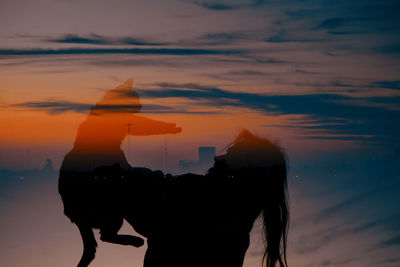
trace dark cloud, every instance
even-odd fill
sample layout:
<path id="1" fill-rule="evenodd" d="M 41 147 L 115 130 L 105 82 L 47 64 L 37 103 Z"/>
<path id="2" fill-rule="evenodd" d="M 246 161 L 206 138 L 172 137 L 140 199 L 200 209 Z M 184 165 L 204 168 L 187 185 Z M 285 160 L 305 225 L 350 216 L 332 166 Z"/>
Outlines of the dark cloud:
<path id="1" fill-rule="evenodd" d="M 271 73 L 270 73 L 252 70 L 240 70 L 236 71 L 231 71 L 220 73 L 208 73 L 204 75 L 218 80 L 239 81 L 240 81 L 244 79 L 249 79 L 265 78 L 266 76 L 275 75 Z"/>
<path id="2" fill-rule="evenodd" d="M 322 2 L 320 1 L 304 2 L 300 5 L 293 4 L 290 8 L 282 8 L 283 15 L 279 18 L 279 23 L 275 24 L 271 27 L 274 34 L 268 37 L 266 41 L 271 43 L 298 42 L 304 43 L 309 42 L 313 45 L 312 50 L 317 49 L 332 55 L 341 55 L 352 56 L 358 54 L 400 54 L 400 35 L 397 34 L 400 26 L 400 16 L 398 16 L 400 9 L 399 1 L 389 0 L 344 1 L 340 1 Z M 281 32 L 283 26 L 284 33 Z M 316 45 L 317 41 L 320 45 Z"/>
<path id="3" fill-rule="evenodd" d="M 397 235 L 391 238 L 381 242 L 381 244 L 383 247 L 392 246 L 400 246 L 400 235 Z"/>
<path id="4" fill-rule="evenodd" d="M 155 42 L 149 41 L 143 39 L 130 37 L 123 37 L 125 38 L 120 38 L 117 43 L 118 44 L 130 45 L 134 45 L 153 46 L 168 45 L 168 43 L 159 42 Z"/>
<path id="5" fill-rule="evenodd" d="M 141 90 L 141 95 L 147 97 L 177 97 L 186 98 L 199 101 L 204 104 L 229 108 L 245 108 L 271 114 L 292 114 L 305 115 L 319 125 L 299 125 L 299 127 L 317 130 L 324 130 L 324 132 L 319 131 L 319 136 L 310 135 L 309 138 L 318 138 L 352 140 L 360 140 L 378 142 L 391 141 L 398 140 L 398 136 L 394 132 L 394 128 L 398 130 L 400 123 L 400 110 L 392 107 L 397 107 L 400 102 L 400 97 L 382 97 L 356 98 L 348 96 L 333 94 L 284 95 L 269 95 L 241 92 L 234 92 L 221 89 L 217 87 L 210 87 L 197 84 L 185 84 L 159 83 L 155 89 Z M 342 120 L 341 123 L 337 123 L 338 118 Z"/>
<path id="6" fill-rule="evenodd" d="M 105 38 L 102 37 L 97 35 L 93 35 L 93 34 L 89 37 L 81 37 L 75 34 L 68 34 L 60 38 L 54 39 L 48 39 L 47 41 L 59 43 L 78 44 L 95 44 L 97 45 L 110 44 L 110 41 Z"/>
<path id="7" fill-rule="evenodd" d="M 81 48 L 69 48 L 67 49 L 28 49 L 24 50 L 2 49 L 0 51 L 0 55 L 14 55 L 18 56 L 27 55 L 71 55 L 78 54 L 76 55 L 97 54 L 135 54 L 158 55 L 192 55 L 238 55 L 246 53 L 241 50 L 198 49 L 172 48 L 127 48 L 123 49 L 111 48 L 107 49 L 105 48 L 101 49 Z"/>
<path id="8" fill-rule="evenodd" d="M 357 34 L 366 33 L 366 30 L 364 30 L 361 24 L 365 21 L 362 19 L 358 19 L 348 18 L 337 17 L 333 18 L 325 19 L 316 26 L 316 29 L 320 29 L 327 30 L 327 33 L 335 35 L 342 35 Z"/>
<path id="9" fill-rule="evenodd" d="M 400 258 L 389 257 L 389 258 L 384 259 L 377 261 L 376 260 L 376 264 L 382 265 L 382 264 L 386 265 L 387 264 L 391 264 L 395 263 L 400 262 Z"/>
<path id="10" fill-rule="evenodd" d="M 319 29 L 326 29 L 330 30 L 337 29 L 342 26 L 347 24 L 345 23 L 349 21 L 343 18 L 330 18 L 322 21 L 316 28 Z"/>
<path id="11" fill-rule="evenodd" d="M 150 41 L 139 38 L 127 37 L 115 38 L 107 37 L 95 34 L 91 34 L 87 36 L 81 36 L 74 34 L 67 34 L 59 38 L 47 39 L 46 41 L 59 43 L 78 44 L 106 45 L 125 45 L 148 46 L 154 46 L 167 45 L 167 43 L 155 42 Z"/>
<path id="12" fill-rule="evenodd" d="M 387 54 L 400 54 L 400 41 L 396 43 L 386 44 L 379 46 L 375 47 L 374 50 L 375 52 Z"/>
<path id="13" fill-rule="evenodd" d="M 58 114 L 70 111 L 73 111 L 79 113 L 87 113 L 90 109 L 93 106 L 89 104 L 80 103 L 65 101 L 34 101 L 30 102 L 26 102 L 15 104 L 12 106 L 22 108 L 26 108 L 30 110 L 43 110 L 49 113 L 50 114 Z"/>
<path id="14" fill-rule="evenodd" d="M 212 32 L 201 35 L 188 40 L 178 40 L 175 42 L 156 42 L 152 40 L 134 37 L 108 37 L 95 34 L 83 35 L 71 34 L 67 34 L 57 38 L 45 38 L 44 40 L 48 42 L 72 44 L 80 44 L 103 45 L 124 45 L 147 46 L 176 46 L 180 47 L 206 45 L 228 45 L 240 40 L 254 40 L 258 38 L 258 34 L 247 32 L 249 31 L 228 31 L 226 32 Z M 39 38 L 43 40 L 43 37 Z"/>
<path id="15" fill-rule="evenodd" d="M 83 113 L 87 114 L 94 105 L 89 104 L 66 101 L 35 101 L 33 102 L 24 102 L 12 105 L 12 106 L 20 108 L 24 108 L 29 110 L 33 110 L 44 111 L 50 114 L 54 115 L 69 112 Z M 190 114 L 216 114 L 220 112 L 214 111 L 192 111 L 187 107 L 178 107 L 178 108 L 162 105 L 157 105 L 149 104 L 144 106 L 140 113 L 167 113 Z M 103 106 L 95 105 L 102 110 L 106 110 L 110 111 L 121 112 L 127 111 L 132 109 L 132 106 L 118 105 L 111 105 Z"/>
<path id="16" fill-rule="evenodd" d="M 395 80 L 393 81 L 377 81 L 372 84 L 372 86 L 376 86 L 377 87 L 389 89 L 400 90 L 400 80 Z"/>
<path id="17" fill-rule="evenodd" d="M 357 98 L 343 95 L 331 94 L 285 95 L 269 95 L 253 93 L 249 93 L 242 91 L 236 92 L 225 90 L 215 86 L 208 86 L 192 83 L 187 84 L 167 83 L 158 83 L 147 89 L 137 89 L 141 97 L 154 98 L 181 98 L 191 100 L 191 106 L 180 109 L 163 106 L 146 106 L 143 111 L 149 113 L 190 113 L 193 108 L 204 106 L 219 107 L 226 110 L 244 108 L 267 114 L 286 114 L 303 115 L 307 117 L 308 121 L 290 125 L 276 125 L 280 127 L 290 127 L 308 130 L 305 138 L 320 139 L 334 139 L 355 141 L 370 144 L 385 142 L 397 142 L 399 138 L 397 134 L 400 126 L 400 108 L 398 108 L 400 97 L 381 97 Z M 27 102 L 18 104 L 14 106 L 37 109 L 43 109 L 50 113 L 60 113 L 68 111 L 85 112 L 89 109 L 91 105 L 61 101 L 44 101 L 42 102 Z M 368 197 L 368 193 L 365 193 L 338 205 L 325 211 L 326 214 L 320 214 L 321 218 L 325 217 L 342 207 L 347 206 L 360 199 Z"/>
<path id="18" fill-rule="evenodd" d="M 400 245 L 400 241 L 398 233 L 398 229 L 388 229 L 388 225 L 399 223 L 399 216 L 395 216 L 382 218 L 379 219 L 369 218 L 370 221 L 363 224 L 359 224 L 354 227 L 354 222 L 357 222 L 354 217 L 354 212 L 350 223 L 343 223 L 329 224 L 329 220 L 315 230 L 311 228 L 311 231 L 301 235 L 298 239 L 292 241 L 295 249 L 301 254 L 311 254 L 319 251 L 333 243 L 342 242 L 343 237 L 350 238 L 358 238 L 361 232 L 370 231 L 368 234 L 377 235 L 378 232 L 381 236 L 389 234 L 393 236 L 392 238 L 382 241 L 378 241 L 379 239 L 367 244 L 365 244 L 364 249 L 368 250 L 373 249 L 375 250 L 385 248 L 391 246 L 396 246 Z M 361 260 L 360 255 L 355 254 L 346 259 L 334 259 L 332 260 L 324 259 L 330 263 L 325 265 L 337 265 L 341 266 L 349 262 Z M 345 218 L 342 212 L 340 217 Z M 364 237 L 367 233 L 362 233 Z M 320 266 L 324 264 L 317 264 Z"/>
<path id="19" fill-rule="evenodd" d="M 239 0 L 235 1 L 212 0 L 208 1 L 196 1 L 195 4 L 209 10 L 223 11 L 250 7 L 257 7 L 265 3 L 267 1 L 263 0 Z"/>
<path id="20" fill-rule="evenodd" d="M 342 226 L 335 225 L 334 227 L 325 228 L 321 230 L 311 233 L 301 235 L 297 240 L 296 245 L 297 251 L 301 254 L 306 254 L 313 253 L 317 251 L 331 242 L 335 239 L 343 233 Z"/>
<path id="21" fill-rule="evenodd" d="M 231 44 L 236 41 L 239 40 L 245 39 L 248 37 L 245 33 L 237 32 L 219 32 L 217 33 L 211 33 L 205 34 L 197 38 L 197 42 L 201 44 L 210 45 L 226 45 Z M 196 39 L 194 42 L 196 43 Z"/>
<path id="22" fill-rule="evenodd" d="M 266 42 L 273 43 L 285 43 L 290 42 L 309 43 L 321 42 L 326 41 L 326 40 L 319 38 L 313 37 L 315 38 L 310 38 L 310 36 L 290 36 L 290 32 L 289 34 L 287 30 L 281 30 L 276 34 L 271 36 L 265 39 Z"/>
<path id="23" fill-rule="evenodd" d="M 343 214 L 344 210 L 359 204 L 365 201 L 369 203 L 372 197 L 380 196 L 381 198 L 382 194 L 389 196 L 392 194 L 396 194 L 400 188 L 399 182 L 394 184 L 387 184 L 375 186 L 375 188 L 368 191 L 362 192 L 355 195 L 337 204 L 323 210 L 323 211 L 319 212 L 314 221 L 314 223 L 318 223 L 323 220 L 329 217 L 339 213 Z M 376 222 L 372 222 L 372 225 L 358 226 L 361 228 L 354 228 L 348 231 L 355 232 L 362 230 L 365 230 L 366 228 L 371 227 L 377 224 L 383 224 L 385 221 L 378 221 Z M 391 222 L 393 222 L 395 218 L 390 218 Z"/>
<path id="24" fill-rule="evenodd" d="M 394 225 L 394 230 L 399 231 L 400 229 L 400 215 L 396 215 L 396 216 L 385 217 L 385 218 L 374 219 L 370 221 L 360 224 L 357 226 L 349 230 L 350 233 L 357 233 L 369 230 L 373 228 L 380 227 L 385 227 L 386 229 L 391 226 Z"/>
<path id="25" fill-rule="evenodd" d="M 196 3 L 200 6 L 207 9 L 214 10 L 229 10 L 237 8 L 237 6 L 225 4 L 214 2 L 199 2 L 201 3 Z"/>

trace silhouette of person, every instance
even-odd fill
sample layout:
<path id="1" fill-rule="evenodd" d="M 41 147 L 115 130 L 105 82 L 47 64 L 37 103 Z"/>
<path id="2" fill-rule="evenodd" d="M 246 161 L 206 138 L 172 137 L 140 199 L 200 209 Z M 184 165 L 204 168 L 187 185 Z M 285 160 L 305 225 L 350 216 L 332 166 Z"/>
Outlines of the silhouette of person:
<path id="1" fill-rule="evenodd" d="M 287 204 L 286 173 L 286 163 L 284 154 L 279 147 L 267 140 L 257 137 L 245 129 L 236 139 L 229 148 L 226 154 L 215 158 L 215 163 L 205 176 L 190 174 L 186 174 L 170 178 L 165 199 L 157 212 L 158 218 L 152 219 L 160 223 L 152 225 L 150 230 L 144 234 L 147 238 L 148 248 L 145 256 L 144 267 L 175 266 L 179 267 L 188 266 L 196 267 L 205 266 L 218 266 L 241 267 L 250 242 L 249 234 L 257 217 L 262 213 L 264 228 L 264 236 L 267 245 L 263 259 L 267 267 L 286 266 L 286 238 L 289 216 Z"/>

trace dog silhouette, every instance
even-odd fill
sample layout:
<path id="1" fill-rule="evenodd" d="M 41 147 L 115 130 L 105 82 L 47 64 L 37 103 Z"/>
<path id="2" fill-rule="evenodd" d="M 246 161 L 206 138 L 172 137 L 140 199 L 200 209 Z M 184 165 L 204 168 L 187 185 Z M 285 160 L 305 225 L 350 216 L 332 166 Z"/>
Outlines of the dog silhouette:
<path id="1" fill-rule="evenodd" d="M 134 181 L 155 181 L 163 176 L 161 172 L 153 172 L 144 168 L 131 168 L 121 148 L 121 143 L 128 134 L 138 136 L 161 134 L 176 134 L 182 130 L 173 123 L 167 123 L 138 116 L 133 114 L 139 112 L 142 106 L 137 93 L 132 90 L 133 80 L 129 79 L 121 85 L 107 92 L 102 99 L 90 111 L 85 121 L 79 126 L 74 145 L 71 151 L 65 155 L 60 170 L 58 189 L 64 205 L 64 213 L 78 227 L 83 241 L 84 251 L 78 266 L 87 266 L 94 258 L 97 244 L 93 232 L 93 228 L 99 228 L 102 241 L 138 247 L 143 245 L 144 241 L 139 237 L 127 235 L 117 235 L 124 218 L 129 222 L 133 221 L 130 215 L 135 211 L 129 206 L 130 213 L 125 208 L 123 202 L 142 201 L 140 197 L 144 197 L 140 189 L 140 182 L 133 185 L 128 177 L 136 177 L 147 178 Z M 121 197 L 125 194 L 136 194 L 134 198 L 129 200 Z M 130 192 L 124 192 L 124 185 L 130 184 Z"/>

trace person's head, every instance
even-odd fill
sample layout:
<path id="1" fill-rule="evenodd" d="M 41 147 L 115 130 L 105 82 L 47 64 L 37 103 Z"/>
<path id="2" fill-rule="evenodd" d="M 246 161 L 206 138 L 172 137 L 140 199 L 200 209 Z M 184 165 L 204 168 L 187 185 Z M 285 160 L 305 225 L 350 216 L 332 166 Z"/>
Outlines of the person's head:
<path id="1" fill-rule="evenodd" d="M 230 145 L 225 155 L 215 157 L 214 169 L 222 168 L 230 170 L 236 170 L 246 174 L 246 179 L 254 181 L 254 193 L 259 195 L 255 199 L 262 203 L 254 203 L 262 208 L 264 224 L 264 236 L 266 243 L 266 248 L 263 260 L 267 267 L 283 266 L 287 266 L 286 257 L 286 246 L 287 232 L 289 220 L 289 214 L 287 197 L 286 157 L 282 149 L 277 145 L 266 139 L 258 137 L 247 130 L 243 130 Z"/>

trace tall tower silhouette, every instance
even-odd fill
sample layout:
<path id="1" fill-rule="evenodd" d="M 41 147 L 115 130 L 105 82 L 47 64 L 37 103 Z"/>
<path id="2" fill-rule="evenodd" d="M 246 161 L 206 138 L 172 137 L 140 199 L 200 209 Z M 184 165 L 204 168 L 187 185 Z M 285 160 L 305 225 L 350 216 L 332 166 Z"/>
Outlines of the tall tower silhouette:
<path id="1" fill-rule="evenodd" d="M 127 157 L 126 157 L 128 162 L 129 162 L 130 152 L 130 136 L 129 134 L 130 130 L 130 126 L 135 124 L 128 124 L 130 123 L 124 125 L 127 126 L 127 133 L 128 143 L 127 147 L 128 145 L 127 152 Z"/>

